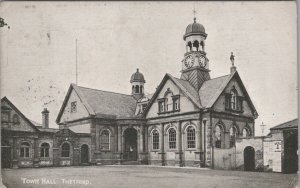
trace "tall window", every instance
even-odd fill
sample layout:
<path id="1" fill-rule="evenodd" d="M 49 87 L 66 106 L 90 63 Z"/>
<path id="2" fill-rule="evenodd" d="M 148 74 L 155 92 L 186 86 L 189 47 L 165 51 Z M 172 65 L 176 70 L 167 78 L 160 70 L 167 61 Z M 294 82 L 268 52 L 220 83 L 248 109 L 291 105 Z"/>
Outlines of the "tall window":
<path id="1" fill-rule="evenodd" d="M 77 110 L 77 102 L 75 101 L 73 102 L 71 102 L 71 113 L 75 113 Z"/>
<path id="2" fill-rule="evenodd" d="M 180 108 L 180 101 L 179 103 L 180 99 L 179 101 L 179 95 L 177 96 L 173 96 L 174 110 L 179 110 Z"/>
<path id="3" fill-rule="evenodd" d="M 169 148 L 171 149 L 175 149 L 176 147 L 176 132 L 174 128 L 170 128 L 169 131 Z"/>
<path id="4" fill-rule="evenodd" d="M 40 157 L 49 157 L 49 149 L 50 147 L 48 143 L 43 143 L 42 145 L 41 143 Z"/>
<path id="5" fill-rule="evenodd" d="M 231 90 L 231 98 L 230 102 L 231 106 L 231 109 L 236 110 L 237 110 L 237 94 L 236 90 L 232 89 L 234 90 Z"/>
<path id="6" fill-rule="evenodd" d="M 166 96 L 166 111 L 173 111 L 173 103 L 172 94 L 170 91 Z"/>
<path id="7" fill-rule="evenodd" d="M 221 130 L 220 126 L 216 126 L 215 131 L 215 138 L 216 136 L 215 147 L 217 148 L 221 148 L 222 142 L 221 137 L 222 133 L 221 135 Z"/>
<path id="8" fill-rule="evenodd" d="M 20 157 L 27 158 L 29 158 L 30 144 L 27 142 L 23 142 L 20 147 Z"/>
<path id="9" fill-rule="evenodd" d="M 104 130 L 101 132 L 100 139 L 100 149 L 103 150 L 109 150 L 110 148 L 110 134 L 108 130 Z"/>
<path id="10" fill-rule="evenodd" d="M 250 131 L 246 128 L 244 128 L 242 132 L 244 138 L 245 137 L 249 137 L 250 135 Z"/>
<path id="11" fill-rule="evenodd" d="M 194 127 L 191 126 L 187 128 L 187 144 L 188 148 L 195 148 L 195 131 Z"/>
<path id="12" fill-rule="evenodd" d="M 164 112 L 164 101 L 159 101 L 158 105 L 159 103 L 159 112 Z"/>
<path id="13" fill-rule="evenodd" d="M 236 127 L 231 127 L 230 130 L 230 147 L 236 146 L 235 145 L 237 135 L 237 131 Z"/>
<path id="14" fill-rule="evenodd" d="M 159 134 L 157 130 L 154 130 L 152 134 L 152 142 L 153 150 L 159 149 Z"/>
<path id="15" fill-rule="evenodd" d="M 61 157 L 70 157 L 70 145 L 68 143 L 64 143 L 62 146 L 61 155 Z"/>

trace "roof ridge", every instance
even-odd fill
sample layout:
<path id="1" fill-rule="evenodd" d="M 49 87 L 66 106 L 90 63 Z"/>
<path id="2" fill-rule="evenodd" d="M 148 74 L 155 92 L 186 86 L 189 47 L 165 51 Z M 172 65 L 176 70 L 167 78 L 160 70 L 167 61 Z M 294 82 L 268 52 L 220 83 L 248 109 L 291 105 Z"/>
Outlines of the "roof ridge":
<path id="1" fill-rule="evenodd" d="M 207 81 L 220 78 L 228 76 L 232 75 L 231 74 L 227 74 L 227 75 L 220 76 L 213 78 L 212 78 L 208 80 Z"/>
<path id="2" fill-rule="evenodd" d="M 103 90 L 92 88 L 90 88 L 82 86 L 78 86 L 76 87 L 87 89 L 99 91 L 110 93 L 124 95 L 134 97 L 132 95 L 128 94 L 120 93 L 109 91 Z"/>
<path id="3" fill-rule="evenodd" d="M 270 128 L 270 129 L 275 128 L 284 124 L 287 124 L 293 121 L 298 120 L 298 118 L 294 118 L 296 119 L 293 119 L 289 121 L 281 123 Z"/>

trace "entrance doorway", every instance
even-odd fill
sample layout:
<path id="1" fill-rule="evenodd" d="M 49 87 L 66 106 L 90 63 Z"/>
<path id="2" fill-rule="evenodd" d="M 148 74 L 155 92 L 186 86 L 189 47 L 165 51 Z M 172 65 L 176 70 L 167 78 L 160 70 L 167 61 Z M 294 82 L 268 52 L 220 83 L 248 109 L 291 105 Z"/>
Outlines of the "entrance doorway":
<path id="1" fill-rule="evenodd" d="M 11 166 L 11 148 L 7 142 L 3 141 L 2 140 L 1 153 L 1 168 L 10 168 Z"/>
<path id="2" fill-rule="evenodd" d="M 284 153 L 283 172 L 286 173 L 296 173 L 298 170 L 298 157 L 297 153 L 298 147 L 298 135 L 297 130 L 293 130 L 289 131 L 284 131 Z"/>
<path id="3" fill-rule="evenodd" d="M 81 146 L 81 164 L 88 164 L 89 162 L 89 150 L 88 145 L 84 144 Z"/>
<path id="4" fill-rule="evenodd" d="M 137 161 L 137 131 L 133 128 L 127 128 L 124 133 L 125 145 L 124 156 L 124 160 L 131 161 Z"/>
<path id="5" fill-rule="evenodd" d="M 247 171 L 254 171 L 255 169 L 255 151 L 253 147 L 249 146 L 247 146 L 244 150 L 244 170 Z"/>

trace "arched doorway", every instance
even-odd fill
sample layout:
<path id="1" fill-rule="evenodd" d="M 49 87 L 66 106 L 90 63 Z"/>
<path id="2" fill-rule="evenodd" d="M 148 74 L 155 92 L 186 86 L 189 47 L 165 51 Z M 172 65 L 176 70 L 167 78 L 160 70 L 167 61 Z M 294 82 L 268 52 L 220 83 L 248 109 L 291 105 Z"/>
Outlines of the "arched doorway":
<path id="1" fill-rule="evenodd" d="M 1 168 L 10 168 L 11 166 L 11 148 L 8 143 L 9 142 L 2 141 L 1 152 Z"/>
<path id="2" fill-rule="evenodd" d="M 128 161 L 137 161 L 137 131 L 133 128 L 129 128 L 125 130 L 124 134 L 125 144 L 124 159 Z"/>
<path id="3" fill-rule="evenodd" d="M 299 130 L 294 130 L 292 131 L 284 131 L 284 153 L 283 172 L 286 173 L 296 173 L 298 170 L 298 157 L 297 153 L 298 147 L 298 136 L 297 131 Z"/>
<path id="4" fill-rule="evenodd" d="M 247 171 L 254 171 L 255 169 L 255 151 L 253 147 L 249 146 L 247 146 L 244 150 L 244 170 Z"/>
<path id="5" fill-rule="evenodd" d="M 88 164 L 89 162 L 89 149 L 87 145 L 85 144 L 84 143 L 81 147 L 81 164 Z"/>

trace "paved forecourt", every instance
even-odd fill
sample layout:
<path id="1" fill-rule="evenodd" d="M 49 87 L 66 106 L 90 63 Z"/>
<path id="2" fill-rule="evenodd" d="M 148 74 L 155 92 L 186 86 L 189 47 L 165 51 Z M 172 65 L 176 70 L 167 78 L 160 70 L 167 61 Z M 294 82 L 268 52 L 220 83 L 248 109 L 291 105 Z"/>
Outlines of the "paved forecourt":
<path id="1" fill-rule="evenodd" d="M 236 187 L 247 188 L 266 187 L 270 188 L 274 187 L 283 188 L 294 188 L 297 183 L 297 174 L 264 173 L 260 172 L 229 171 L 192 168 L 168 167 L 140 166 L 125 166 L 92 166 L 70 167 L 37 168 L 19 169 L 2 169 L 2 180 L 3 184 L 10 188 L 37 187 L 83 187 L 120 188 L 158 188 L 162 187 L 171 188 L 211 188 L 229 188 Z"/>

